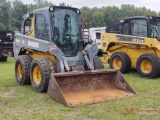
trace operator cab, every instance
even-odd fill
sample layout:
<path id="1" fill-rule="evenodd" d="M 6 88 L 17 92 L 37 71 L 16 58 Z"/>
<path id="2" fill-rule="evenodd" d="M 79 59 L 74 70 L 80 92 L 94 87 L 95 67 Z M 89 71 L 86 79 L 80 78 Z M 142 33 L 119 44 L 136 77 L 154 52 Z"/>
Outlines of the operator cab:
<path id="1" fill-rule="evenodd" d="M 31 13 L 26 14 L 23 18 L 21 33 L 24 34 L 28 35 L 28 36 L 40 39 L 45 41 L 54 42 L 62 51 L 66 57 L 72 57 L 77 55 L 79 51 L 80 51 L 83 49 L 82 34 L 82 28 L 80 14 L 80 10 L 76 8 L 69 7 L 55 6 L 51 6 L 49 7 L 43 8 L 36 10 L 35 10 Z"/>
<path id="2" fill-rule="evenodd" d="M 160 17 L 155 17 L 141 16 L 137 16 L 135 17 L 131 17 L 127 19 L 121 20 L 114 23 L 108 27 L 106 28 L 106 32 L 111 33 L 124 34 L 128 35 L 144 37 L 155 38 L 159 39 L 160 37 Z"/>
<path id="3" fill-rule="evenodd" d="M 56 10 L 52 13 L 51 14 L 51 22 L 54 33 L 53 34 L 53 40 L 56 45 L 62 50 L 66 57 L 67 56 L 75 56 L 77 53 L 77 49 L 79 45 L 79 41 L 82 39 L 81 28 L 81 19 L 79 14 L 79 10 L 77 8 L 76 10 L 72 9 L 54 9 Z"/>

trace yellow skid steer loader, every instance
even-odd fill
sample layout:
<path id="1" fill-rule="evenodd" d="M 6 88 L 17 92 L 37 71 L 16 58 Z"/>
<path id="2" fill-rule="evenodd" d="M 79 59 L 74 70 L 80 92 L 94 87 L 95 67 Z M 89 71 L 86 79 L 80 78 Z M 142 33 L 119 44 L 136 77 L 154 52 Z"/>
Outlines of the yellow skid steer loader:
<path id="1" fill-rule="evenodd" d="M 107 52 L 108 56 L 102 59 L 103 63 L 109 63 L 111 69 L 119 69 L 121 73 L 126 73 L 130 71 L 132 69 L 136 69 L 138 73 L 141 77 L 152 78 L 158 77 L 160 73 L 160 58 L 159 60 L 160 54 L 160 17 L 150 16 L 135 16 L 122 20 L 118 21 L 112 24 L 106 28 L 106 33 L 101 33 L 101 43 L 103 52 Z"/>
<path id="2" fill-rule="evenodd" d="M 82 28 L 80 14 L 80 10 L 76 8 L 68 7 L 51 6 L 49 7 L 39 9 L 27 14 L 23 18 L 22 25 L 21 34 L 16 34 L 15 38 L 14 47 L 14 56 L 16 60 L 15 69 L 15 73 L 16 79 L 19 84 L 23 85 L 31 83 L 34 89 L 39 92 L 43 92 L 47 91 L 49 96 L 53 99 L 62 103 L 68 106 L 74 106 L 82 104 L 90 104 L 110 100 L 121 98 L 130 97 L 135 95 L 135 93 L 123 77 L 119 71 L 115 70 L 104 70 L 103 63 L 99 58 L 95 56 L 98 51 L 97 46 L 93 43 L 85 43 L 82 39 Z"/>

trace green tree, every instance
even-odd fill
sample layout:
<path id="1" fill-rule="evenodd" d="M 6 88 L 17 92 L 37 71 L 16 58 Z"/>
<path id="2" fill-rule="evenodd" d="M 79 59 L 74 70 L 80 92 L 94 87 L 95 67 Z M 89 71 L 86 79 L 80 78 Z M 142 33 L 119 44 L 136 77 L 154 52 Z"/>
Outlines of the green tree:
<path id="1" fill-rule="evenodd" d="M 32 11 L 36 9 L 48 6 L 53 6 L 55 5 L 51 2 L 46 1 L 48 0 L 34 0 L 34 4 L 30 3 L 32 4 L 28 4 L 28 10 L 31 11 Z"/>
<path id="2" fill-rule="evenodd" d="M 1 26 L 0 24 L 0 29 L 10 29 L 11 25 L 10 27 L 10 21 L 11 15 L 10 11 L 12 10 L 10 10 L 11 6 L 11 2 L 5 0 L 1 0 L 0 3 L 0 20 Z"/>
<path id="3" fill-rule="evenodd" d="M 21 25 L 21 21 L 24 14 L 25 15 L 28 11 L 27 5 L 25 5 L 19 0 L 14 0 L 12 3 L 13 7 L 12 5 L 12 12 L 11 13 L 12 17 L 12 21 L 13 29 L 20 29 Z"/>
<path id="4" fill-rule="evenodd" d="M 60 6 L 64 6 L 71 7 L 71 5 L 67 5 L 67 4 L 63 2 L 58 5 Z"/>
<path id="5" fill-rule="evenodd" d="M 81 11 L 81 17 L 86 20 L 88 20 L 89 18 L 90 23 L 90 27 L 98 27 L 107 26 L 116 21 L 117 20 L 124 19 L 133 16 L 146 16 L 148 12 L 152 15 L 150 16 L 160 16 L 160 12 L 156 12 L 146 8 L 147 7 L 135 7 L 134 5 L 124 4 L 125 5 L 121 5 L 121 7 L 113 6 L 106 6 L 101 8 L 93 7 L 95 8 L 90 8 L 86 6 L 85 6 L 80 9 Z M 12 3 L 7 0 L 0 0 L 0 29 L 11 29 L 12 24 L 14 28 L 12 29 L 20 29 L 22 17 L 27 13 L 32 11 L 36 9 L 48 6 L 52 6 L 56 5 L 52 2 L 48 2 L 47 0 L 34 0 L 34 3 L 30 4 L 25 4 L 20 0 L 13 0 Z M 70 6 L 63 2 L 58 5 L 60 6 Z"/>

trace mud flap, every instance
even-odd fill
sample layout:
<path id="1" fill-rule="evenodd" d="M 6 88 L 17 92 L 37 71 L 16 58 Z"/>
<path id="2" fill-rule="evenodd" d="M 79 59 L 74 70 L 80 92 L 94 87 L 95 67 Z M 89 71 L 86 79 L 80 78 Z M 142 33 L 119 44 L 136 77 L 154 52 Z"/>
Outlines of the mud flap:
<path id="1" fill-rule="evenodd" d="M 121 98 L 131 97 L 136 95 L 136 94 L 118 70 L 95 70 L 93 71 L 77 72 L 57 73 L 52 73 L 50 78 L 48 90 L 48 94 L 52 99 L 57 101 L 67 106 L 74 106 L 82 104 L 90 104 L 97 103 L 109 100 L 113 100 Z"/>

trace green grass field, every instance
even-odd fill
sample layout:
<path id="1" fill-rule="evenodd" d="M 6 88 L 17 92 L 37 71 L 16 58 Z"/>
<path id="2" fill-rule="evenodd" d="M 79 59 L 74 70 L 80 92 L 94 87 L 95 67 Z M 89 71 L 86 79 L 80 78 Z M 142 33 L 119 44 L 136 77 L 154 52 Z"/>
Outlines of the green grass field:
<path id="1" fill-rule="evenodd" d="M 15 60 L 10 57 L 6 63 L 0 63 L 0 120 L 160 120 L 160 78 L 154 79 L 148 79 L 140 78 L 136 72 L 137 71 L 133 71 L 128 74 L 123 75 L 138 95 L 136 97 L 120 99 L 96 104 L 88 105 L 77 106 L 72 108 L 66 107 L 64 105 L 52 100 L 46 93 L 38 93 L 32 89 L 31 85 L 23 86 L 19 85 L 16 81 L 14 73 L 14 66 Z M 108 64 L 104 66 L 108 69 Z"/>

